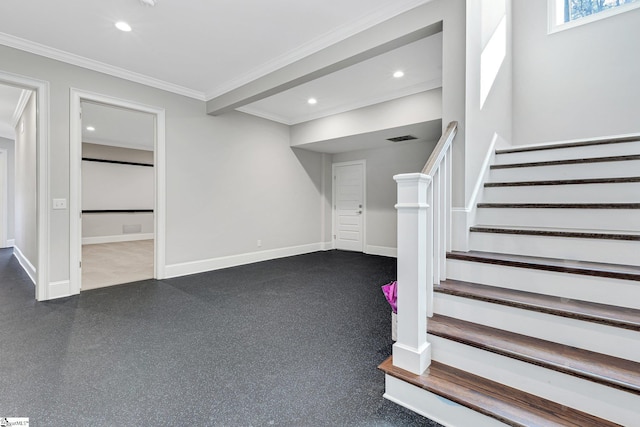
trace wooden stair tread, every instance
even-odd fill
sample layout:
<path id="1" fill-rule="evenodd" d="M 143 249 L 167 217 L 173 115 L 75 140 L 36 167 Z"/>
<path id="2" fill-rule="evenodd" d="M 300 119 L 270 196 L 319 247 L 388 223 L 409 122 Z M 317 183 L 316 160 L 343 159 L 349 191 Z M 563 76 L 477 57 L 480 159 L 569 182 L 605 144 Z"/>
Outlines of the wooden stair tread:
<path id="1" fill-rule="evenodd" d="M 628 137 L 610 138 L 586 141 L 566 142 L 562 142 L 553 144 L 533 145 L 524 146 L 501 149 L 495 149 L 496 154 L 501 154 L 522 152 L 541 151 L 568 148 L 589 146 L 633 142 L 640 141 L 640 136 L 632 136 Z"/>
<path id="2" fill-rule="evenodd" d="M 485 252 L 476 251 L 462 252 L 455 251 L 447 253 L 447 258 L 450 259 L 516 267 L 583 275 L 590 276 L 603 277 L 626 280 L 640 281 L 640 267 L 633 266 L 566 260 L 547 258 Z"/>
<path id="3" fill-rule="evenodd" d="M 631 330 L 640 331 L 640 310 L 596 303 L 575 300 L 523 291 L 471 283 L 448 279 L 433 287 L 434 291 L 451 295 L 540 312 L 580 320 L 588 321 Z"/>
<path id="4" fill-rule="evenodd" d="M 518 227 L 510 226 L 488 226 L 478 225 L 470 228 L 470 232 L 478 232 L 504 234 L 529 235 L 545 236 L 550 237 L 562 237 L 579 238 L 596 239 L 615 240 L 640 241 L 640 233 L 626 230 L 619 232 L 615 231 L 593 230 L 546 228 Z"/>
<path id="5" fill-rule="evenodd" d="M 438 395 L 509 425 L 518 427 L 533 426 L 555 427 L 553 426 L 596 427 L 618 426 L 619 425 L 542 398 L 495 382 L 441 363 L 433 361 L 425 373 L 420 376 L 394 366 L 392 357 L 388 357 L 378 368 L 387 374 Z"/>
<path id="6" fill-rule="evenodd" d="M 507 182 L 488 182 L 484 184 L 484 188 L 508 187 L 531 186 L 547 186 L 570 185 L 595 184 L 626 183 L 635 183 L 640 182 L 640 177 L 620 177 L 616 178 L 600 178 L 578 179 L 550 180 L 523 181 Z"/>
<path id="7" fill-rule="evenodd" d="M 490 169 L 499 169 L 518 168 L 529 167 L 550 166 L 574 164 L 593 163 L 610 162 L 627 161 L 640 160 L 640 155 L 623 155 L 621 156 L 616 156 L 598 157 L 574 159 L 556 160 L 529 162 L 524 162 L 504 164 L 494 164 L 490 166 Z"/>
<path id="8" fill-rule="evenodd" d="M 528 208 L 537 209 L 640 209 L 640 203 L 478 203 L 477 208 L 519 208 L 530 209 Z"/>
<path id="9" fill-rule="evenodd" d="M 640 394 L 640 363 L 548 341 L 440 315 L 434 315 L 428 322 L 428 333 L 437 336 L 553 370 L 637 394 Z"/>

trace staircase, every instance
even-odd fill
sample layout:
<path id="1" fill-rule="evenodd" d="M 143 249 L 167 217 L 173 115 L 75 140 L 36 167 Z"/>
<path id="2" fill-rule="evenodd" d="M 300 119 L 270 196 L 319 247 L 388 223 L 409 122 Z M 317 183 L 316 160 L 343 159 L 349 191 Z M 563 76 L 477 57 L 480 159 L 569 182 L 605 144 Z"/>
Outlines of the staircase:
<path id="1" fill-rule="evenodd" d="M 616 139 L 497 150 L 481 202 L 477 206 L 476 225 L 469 229 L 469 252 L 449 251 L 446 256 L 446 280 L 436 280 L 433 289 L 433 316 L 427 319 L 427 340 L 431 348 L 431 365 L 421 376 L 395 366 L 391 357 L 380 366 L 387 376 L 385 397 L 448 426 L 640 426 L 640 139 L 622 138 Z"/>

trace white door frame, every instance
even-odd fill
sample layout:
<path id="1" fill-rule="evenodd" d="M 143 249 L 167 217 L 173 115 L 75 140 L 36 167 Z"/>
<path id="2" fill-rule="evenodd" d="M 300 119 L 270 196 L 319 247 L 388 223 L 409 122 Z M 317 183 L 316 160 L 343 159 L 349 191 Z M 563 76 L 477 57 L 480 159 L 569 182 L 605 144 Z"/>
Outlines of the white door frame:
<path id="1" fill-rule="evenodd" d="M 332 249 L 336 249 L 336 240 L 335 236 L 337 235 L 336 228 L 336 216 L 337 212 L 336 207 L 336 167 L 356 165 L 362 165 L 363 177 L 363 196 L 362 219 L 362 252 L 366 254 L 366 222 L 367 212 L 366 193 L 367 195 L 366 186 L 367 182 L 366 177 L 366 159 L 353 161 L 332 163 Z"/>
<path id="2" fill-rule="evenodd" d="M 35 285 L 35 298 L 40 301 L 49 299 L 48 293 L 49 285 L 49 262 L 50 258 L 49 245 L 50 211 L 49 196 L 50 192 L 49 183 L 49 166 L 50 162 L 49 151 L 50 120 L 49 115 L 49 82 L 35 79 L 11 73 L 0 71 L 0 84 L 4 84 L 18 87 L 35 92 L 37 109 L 36 120 L 36 168 L 37 172 L 36 185 L 36 236 L 38 258 L 34 266 L 36 270 Z"/>
<path id="3" fill-rule="evenodd" d="M 8 173 L 7 169 L 8 165 L 7 159 L 8 155 L 8 150 L 0 148 L 0 222 L 0 248 L 7 248 L 8 228 Z"/>
<path id="4" fill-rule="evenodd" d="M 81 286 L 81 270 L 80 266 L 82 245 L 81 214 L 81 169 L 82 149 L 81 104 L 83 100 L 150 114 L 155 116 L 154 170 L 155 177 L 154 238 L 154 278 L 161 279 L 165 277 L 166 199 L 165 138 L 165 109 L 87 91 L 71 88 L 70 93 L 70 199 L 69 207 L 70 213 L 70 288 L 71 294 L 79 294 Z"/>

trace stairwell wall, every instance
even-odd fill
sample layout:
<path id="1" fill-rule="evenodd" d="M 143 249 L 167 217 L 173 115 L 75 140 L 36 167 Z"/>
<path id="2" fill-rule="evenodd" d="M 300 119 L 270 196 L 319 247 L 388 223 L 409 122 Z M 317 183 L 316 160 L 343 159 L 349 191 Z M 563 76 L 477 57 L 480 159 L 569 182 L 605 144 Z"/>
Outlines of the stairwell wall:
<path id="1" fill-rule="evenodd" d="M 465 145 L 464 168 L 464 178 L 454 162 L 453 188 L 459 187 L 461 179 L 464 186 L 464 200 L 460 201 L 454 197 L 452 214 L 453 224 L 453 250 L 468 250 L 468 227 L 473 224 L 479 187 L 484 178 L 489 156 L 496 144 L 508 144 L 512 137 L 512 89 L 513 73 L 511 0 L 467 0 L 466 5 L 466 52 L 465 79 L 466 83 L 465 104 L 466 134 L 457 136 L 453 146 L 454 152 L 462 141 Z"/>
<path id="2" fill-rule="evenodd" d="M 603 137 L 640 132 L 640 125 L 637 119 L 640 114 L 640 86 L 637 79 L 640 74 L 640 57 L 637 52 L 640 35 L 640 8 L 570 29 L 547 35 L 547 1 L 513 0 L 513 19 L 514 77 L 513 93 L 514 111 L 514 144 L 528 144 L 587 138 Z"/>

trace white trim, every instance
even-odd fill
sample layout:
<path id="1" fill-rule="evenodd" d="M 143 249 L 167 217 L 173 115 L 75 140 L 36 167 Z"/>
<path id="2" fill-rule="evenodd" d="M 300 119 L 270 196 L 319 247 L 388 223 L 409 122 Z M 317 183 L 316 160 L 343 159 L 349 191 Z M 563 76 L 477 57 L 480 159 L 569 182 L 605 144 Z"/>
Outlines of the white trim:
<path id="1" fill-rule="evenodd" d="M 53 59 L 84 68 L 127 80 L 173 93 L 204 101 L 205 97 L 203 92 L 188 88 L 128 70 L 90 59 L 77 55 L 4 33 L 0 33 L 0 44 L 45 57 Z"/>
<path id="2" fill-rule="evenodd" d="M 32 93 L 32 90 L 22 89 L 20 96 L 12 117 L 11 122 L 11 127 L 15 128 L 23 112 Z"/>
<path id="3" fill-rule="evenodd" d="M 8 164 L 8 150 L 4 149 L 0 149 L 0 223 L 0 248 L 8 247 L 7 241 L 8 237 L 8 170 L 7 172 Z"/>
<path id="4" fill-rule="evenodd" d="M 49 177 L 50 160 L 49 155 L 50 114 L 49 107 L 49 82 L 6 72 L 0 71 L 0 84 L 8 84 L 33 91 L 36 95 L 37 116 L 36 121 L 37 146 L 36 150 L 37 154 L 37 222 L 36 229 L 38 258 L 34 283 L 36 284 L 35 295 L 37 300 L 42 301 L 48 299 L 46 285 L 49 275 L 49 241 L 50 219 L 49 196 L 50 192 Z"/>
<path id="5" fill-rule="evenodd" d="M 366 186 L 367 180 L 366 159 L 359 160 L 344 162 L 332 163 L 332 173 L 331 177 L 332 187 L 332 205 L 331 203 L 332 229 L 331 235 L 332 241 L 332 247 L 336 249 L 336 230 L 336 202 L 335 198 L 336 194 L 336 167 L 359 165 L 363 165 L 363 194 L 362 217 L 362 252 L 364 253 L 365 248 L 367 247 L 366 236 L 367 220 L 366 222 L 367 212 L 367 198 L 366 200 L 367 190 Z"/>
<path id="6" fill-rule="evenodd" d="M 591 23 L 640 8 L 640 1 L 619 6 L 581 18 L 567 22 L 562 22 L 564 19 L 564 13 L 563 0 L 548 0 L 548 7 L 547 11 L 548 19 L 548 34 L 552 34 Z"/>
<path id="7" fill-rule="evenodd" d="M 385 247 L 379 246 L 367 245 L 365 249 L 366 254 L 383 256 L 388 257 L 397 258 L 397 248 L 393 247 Z"/>
<path id="8" fill-rule="evenodd" d="M 128 234 L 105 236 L 86 237 L 82 237 L 82 245 L 102 244 L 107 243 L 127 242 L 134 241 L 149 240 L 153 240 L 155 236 L 153 233 L 138 233 L 134 234 Z"/>
<path id="9" fill-rule="evenodd" d="M 81 271 L 80 267 L 82 239 L 80 218 L 81 206 L 81 175 L 82 133 L 80 113 L 82 101 L 88 101 L 151 114 L 155 116 L 155 138 L 154 161 L 155 185 L 154 228 L 155 232 L 154 247 L 154 278 L 161 279 L 165 277 L 166 229 L 166 195 L 165 110 L 161 108 L 87 91 L 71 88 L 70 93 L 70 194 L 69 202 L 70 222 L 70 294 L 79 294 L 81 287 Z"/>
<path id="10" fill-rule="evenodd" d="M 71 291 L 70 283 L 69 279 L 64 281 L 52 282 L 48 284 L 47 294 L 49 299 L 53 299 L 71 296 L 73 294 Z"/>
<path id="11" fill-rule="evenodd" d="M 320 245 L 320 250 L 323 251 L 327 251 L 332 250 L 334 249 L 333 244 L 332 242 L 321 242 Z"/>
<path id="12" fill-rule="evenodd" d="M 14 247 L 15 245 L 15 239 L 8 239 L 7 242 L 7 247 Z"/>
<path id="13" fill-rule="evenodd" d="M 13 249 L 14 256 L 15 256 L 24 270 L 30 278 L 32 282 L 36 285 L 36 276 L 37 274 L 36 267 L 31 263 L 17 246 L 14 246 Z"/>
<path id="14" fill-rule="evenodd" d="M 171 278 L 221 269 L 258 262 L 281 258 L 315 252 L 325 250 L 326 245 L 323 243 L 314 243 L 305 245 L 289 247 L 234 255 L 196 261 L 167 265 L 165 271 L 165 278 Z"/>
<path id="15" fill-rule="evenodd" d="M 331 30 L 325 34 L 314 39 L 283 55 L 274 58 L 255 69 L 206 92 L 206 99 L 210 100 L 264 76 L 274 71 L 292 64 L 299 60 L 345 40 L 359 33 L 421 5 L 431 2 L 433 0 L 409 0 L 400 5 L 396 2 L 391 2 L 367 14 L 357 21 Z"/>

